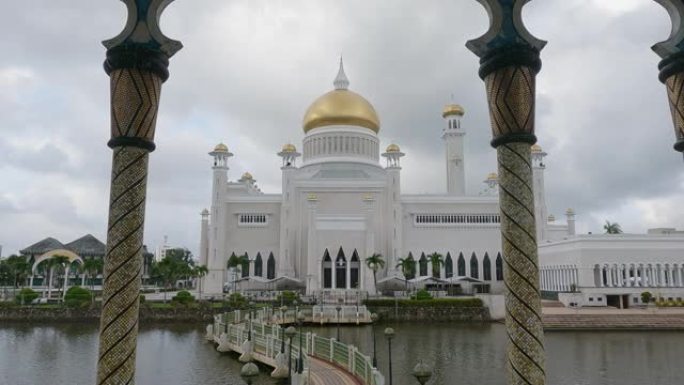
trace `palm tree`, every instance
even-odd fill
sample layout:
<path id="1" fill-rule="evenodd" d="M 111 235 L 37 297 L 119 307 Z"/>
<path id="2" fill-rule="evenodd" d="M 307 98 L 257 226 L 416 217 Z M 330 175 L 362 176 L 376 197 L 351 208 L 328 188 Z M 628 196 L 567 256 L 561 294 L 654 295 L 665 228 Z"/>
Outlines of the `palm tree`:
<path id="1" fill-rule="evenodd" d="M 101 271 L 103 266 L 103 261 L 100 259 L 91 258 L 84 261 L 80 268 L 86 275 L 89 279 L 89 283 L 92 291 L 94 288 L 94 280 Z"/>
<path id="2" fill-rule="evenodd" d="M 43 280 L 43 285 L 47 285 L 47 296 L 48 300 L 51 299 L 51 296 L 53 284 L 54 271 L 58 268 L 58 263 L 54 258 L 50 258 L 40 262 L 39 266 L 43 268 L 46 276 Z"/>
<path id="3" fill-rule="evenodd" d="M 620 234 L 623 232 L 620 225 L 616 222 L 611 223 L 607 219 L 606 222 L 604 226 L 603 227 L 604 229 L 606 234 Z"/>
<path id="4" fill-rule="evenodd" d="M 366 265 L 373 271 L 374 283 L 374 287 L 377 294 L 377 271 L 385 266 L 385 262 L 381 254 L 377 253 L 373 253 L 371 256 L 366 258 L 365 261 Z"/>
<path id="5" fill-rule="evenodd" d="M 406 258 L 400 258 L 396 267 L 401 269 L 403 276 L 404 274 L 405 280 L 406 290 L 408 293 L 408 280 L 411 279 L 415 276 L 416 266 L 416 261 L 410 256 Z"/>
<path id="6" fill-rule="evenodd" d="M 432 273 L 433 277 L 438 278 L 442 277 L 441 276 L 441 272 L 440 268 L 444 265 L 444 260 L 443 255 L 436 252 L 431 253 L 428 257 L 432 265 Z"/>
<path id="7" fill-rule="evenodd" d="M 193 269 L 193 276 L 198 278 L 198 297 L 201 301 L 201 295 L 202 291 L 201 288 L 202 282 L 202 278 L 208 274 L 208 269 L 206 265 L 195 265 Z"/>
<path id="8" fill-rule="evenodd" d="M 55 264 L 61 268 L 63 275 L 64 282 L 60 292 L 60 296 L 64 301 L 64 298 L 68 284 L 69 269 L 71 265 L 71 262 L 67 256 L 60 255 L 56 255 L 52 258 Z"/>

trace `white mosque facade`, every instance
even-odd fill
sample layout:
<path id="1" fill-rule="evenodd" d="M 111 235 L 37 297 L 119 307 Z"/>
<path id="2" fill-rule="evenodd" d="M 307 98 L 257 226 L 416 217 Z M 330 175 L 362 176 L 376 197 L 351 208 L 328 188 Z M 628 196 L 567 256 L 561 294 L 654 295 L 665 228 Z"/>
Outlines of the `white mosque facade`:
<path id="1" fill-rule="evenodd" d="M 378 136 L 380 121 L 372 105 L 360 95 L 349 90 L 349 83 L 341 64 L 333 89 L 316 100 L 308 109 L 303 120 L 304 135 L 301 154 L 293 144 L 286 144 L 278 154 L 282 159 L 282 193 L 268 194 L 261 192 L 248 172 L 238 180 L 229 180 L 229 160 L 233 155 L 225 144 L 219 144 L 210 154 L 213 158 L 211 208 L 202 212 L 200 251 L 200 263 L 208 266 L 209 272 L 204 279 L 203 291 L 208 294 L 220 294 L 226 286 L 266 290 L 296 287 L 308 293 L 359 291 L 373 293 L 377 290 L 405 284 L 404 277 L 397 265 L 402 257 L 416 260 L 416 275 L 409 280 L 412 285 L 447 285 L 457 287 L 475 284 L 485 292 L 500 293 L 504 290 L 496 174 L 491 174 L 485 179 L 486 189 L 470 195 L 465 186 L 464 138 L 467 130 L 462 124 L 463 108 L 456 104 L 447 105 L 443 111 L 442 139 L 445 147 L 447 192 L 437 195 L 408 195 L 401 192 L 401 159 L 404 155 L 396 144 L 390 144 L 383 150 Z M 566 223 L 559 223 L 548 213 L 544 190 L 545 152 L 536 144 L 532 149 L 537 235 L 540 245 L 541 288 L 545 291 L 568 292 L 583 289 L 585 293 L 601 292 L 620 279 L 606 281 L 617 268 L 642 263 L 648 264 L 661 257 L 670 270 L 678 269 L 665 284 L 684 286 L 684 238 L 680 235 L 653 235 L 613 238 L 607 247 L 593 237 L 575 235 L 575 213 L 568 209 Z M 383 256 L 385 267 L 377 272 L 377 289 L 372 271 L 364 262 L 367 257 L 377 253 Z M 237 276 L 226 265 L 231 255 L 246 255 L 250 261 Z M 433 272 L 429 256 L 437 251 L 445 261 Z M 621 250 L 631 247 L 638 251 L 631 260 L 621 260 Z M 668 254 L 653 255 L 652 247 L 670 250 Z M 603 253 L 586 253 L 592 247 L 603 248 Z"/>

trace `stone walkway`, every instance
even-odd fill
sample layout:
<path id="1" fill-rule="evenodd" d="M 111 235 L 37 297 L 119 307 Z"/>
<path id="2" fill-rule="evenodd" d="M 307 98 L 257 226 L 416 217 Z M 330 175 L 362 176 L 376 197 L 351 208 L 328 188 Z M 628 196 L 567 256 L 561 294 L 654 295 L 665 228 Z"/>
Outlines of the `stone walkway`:
<path id="1" fill-rule="evenodd" d="M 311 371 L 311 385 L 361 385 L 361 382 L 355 377 L 346 371 L 325 361 L 313 357 L 309 357 L 309 363 Z"/>

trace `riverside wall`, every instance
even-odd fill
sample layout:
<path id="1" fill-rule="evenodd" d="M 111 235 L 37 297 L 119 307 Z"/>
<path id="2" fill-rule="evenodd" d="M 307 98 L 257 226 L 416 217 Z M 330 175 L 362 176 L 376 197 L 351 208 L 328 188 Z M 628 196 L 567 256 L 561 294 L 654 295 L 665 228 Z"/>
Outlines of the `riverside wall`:
<path id="1" fill-rule="evenodd" d="M 488 322 L 492 321 L 488 308 L 484 307 L 405 307 L 383 306 L 368 306 L 370 311 L 378 314 L 382 322 Z"/>
<path id="2" fill-rule="evenodd" d="M 27 306 L 23 307 L 12 307 L 0 308 L 0 323 L 7 322 L 38 323 L 51 322 L 49 323 L 68 322 L 99 322 L 101 309 L 97 308 L 85 309 L 30 307 Z M 141 306 L 139 316 L 140 323 L 201 323 L 212 322 L 214 315 L 227 311 L 227 309 L 215 308 L 186 308 L 182 307 L 172 308 L 156 308 Z"/>

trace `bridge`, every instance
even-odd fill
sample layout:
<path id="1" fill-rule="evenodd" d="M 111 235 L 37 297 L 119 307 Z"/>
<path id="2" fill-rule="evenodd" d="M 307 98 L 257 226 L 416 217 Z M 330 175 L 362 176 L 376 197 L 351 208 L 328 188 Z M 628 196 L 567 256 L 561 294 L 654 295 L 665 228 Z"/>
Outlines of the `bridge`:
<path id="1" fill-rule="evenodd" d="M 290 339 L 285 335 L 284 325 L 294 323 L 296 319 L 296 309 L 283 311 L 270 308 L 263 308 L 252 312 L 250 320 L 250 312 L 238 310 L 216 315 L 212 324 L 206 326 L 206 339 L 216 344 L 219 352 L 237 352 L 241 362 L 257 361 L 273 368 L 271 376 L 275 378 L 287 378 L 291 373 L 293 385 L 384 385 L 384 376 L 372 365 L 371 358 L 358 351 L 355 346 L 342 343 L 332 338 L 325 338 L 309 332 L 303 334 L 297 333 Z M 342 322 L 342 317 L 331 319 L 325 309 L 301 309 L 306 323 L 325 323 L 333 320 Z M 344 323 L 363 323 L 370 322 L 370 314 L 365 322 L 365 317 L 349 310 Z M 302 361 L 300 366 L 298 360 L 301 349 Z"/>

